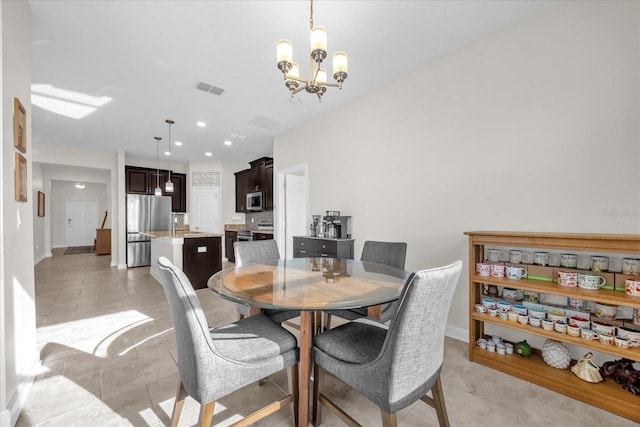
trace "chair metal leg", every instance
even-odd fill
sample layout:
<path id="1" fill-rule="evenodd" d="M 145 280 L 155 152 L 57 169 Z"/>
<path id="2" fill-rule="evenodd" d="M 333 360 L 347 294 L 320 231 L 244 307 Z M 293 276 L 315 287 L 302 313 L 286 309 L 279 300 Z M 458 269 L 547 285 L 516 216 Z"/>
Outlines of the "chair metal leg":
<path id="1" fill-rule="evenodd" d="M 298 388 L 299 381 L 298 374 L 299 369 L 298 364 L 293 364 L 290 368 L 287 372 L 288 372 L 288 378 L 289 392 L 291 395 L 293 400 L 292 409 L 292 414 L 294 422 L 294 426 L 298 426 L 299 397 Z"/>
<path id="2" fill-rule="evenodd" d="M 171 418 L 171 427 L 177 427 L 179 422 L 180 417 L 187 394 L 186 390 L 183 384 L 180 380 L 177 390 L 173 408 Z"/>
<path id="3" fill-rule="evenodd" d="M 391 414 L 384 412 L 386 411 L 381 411 L 381 415 L 383 427 L 397 427 L 397 423 L 396 414 Z"/>
<path id="4" fill-rule="evenodd" d="M 215 405 L 215 401 L 211 401 L 201 405 L 200 411 L 199 422 L 200 427 L 210 427 L 212 420 L 214 412 Z"/>
<path id="5" fill-rule="evenodd" d="M 322 404 L 319 402 L 320 394 L 324 387 L 324 374 L 321 368 L 316 364 L 314 364 L 314 376 L 313 395 L 312 418 L 312 424 L 316 427 L 320 425 L 321 421 Z"/>

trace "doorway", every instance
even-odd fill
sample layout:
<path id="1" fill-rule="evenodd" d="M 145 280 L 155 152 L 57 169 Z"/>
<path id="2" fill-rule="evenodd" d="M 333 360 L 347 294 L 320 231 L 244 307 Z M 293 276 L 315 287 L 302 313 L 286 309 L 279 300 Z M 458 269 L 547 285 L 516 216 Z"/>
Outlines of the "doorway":
<path id="1" fill-rule="evenodd" d="M 293 258 L 293 236 L 306 236 L 310 219 L 308 215 L 308 164 L 305 163 L 285 169 L 278 174 L 279 180 L 279 189 L 281 195 L 278 208 L 280 213 L 278 221 L 278 226 L 279 234 L 278 243 L 285 258 Z"/>
<path id="2" fill-rule="evenodd" d="M 96 200 L 66 200 L 66 243 L 68 247 L 81 246 L 93 246 L 96 230 L 98 226 L 98 204 Z"/>

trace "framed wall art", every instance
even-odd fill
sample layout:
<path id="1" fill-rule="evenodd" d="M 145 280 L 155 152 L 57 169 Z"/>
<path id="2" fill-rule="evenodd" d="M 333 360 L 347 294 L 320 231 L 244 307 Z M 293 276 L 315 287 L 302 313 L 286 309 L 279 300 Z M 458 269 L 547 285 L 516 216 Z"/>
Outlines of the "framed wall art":
<path id="1" fill-rule="evenodd" d="M 40 217 L 44 217 L 45 215 L 45 195 L 42 191 L 38 191 L 37 196 L 38 196 L 37 205 L 37 216 Z"/>
<path id="2" fill-rule="evenodd" d="M 19 153 L 15 153 L 15 200 L 23 202 L 27 202 L 27 162 L 26 158 Z"/>
<path id="3" fill-rule="evenodd" d="M 17 149 L 23 153 L 26 153 L 27 146 L 26 145 L 26 130 L 27 132 L 26 123 L 26 110 L 22 105 L 18 98 L 14 98 L 14 145 Z"/>

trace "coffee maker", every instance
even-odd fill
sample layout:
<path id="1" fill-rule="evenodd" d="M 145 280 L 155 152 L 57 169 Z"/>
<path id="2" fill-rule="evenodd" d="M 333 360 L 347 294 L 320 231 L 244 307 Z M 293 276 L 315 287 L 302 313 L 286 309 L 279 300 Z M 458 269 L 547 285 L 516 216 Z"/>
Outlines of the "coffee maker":
<path id="1" fill-rule="evenodd" d="M 326 211 L 327 215 L 322 219 L 325 224 L 325 236 L 332 238 L 342 238 L 346 239 L 351 238 L 351 216 L 341 216 L 339 211 Z"/>
<path id="2" fill-rule="evenodd" d="M 312 222 L 310 225 L 310 232 L 309 236 L 312 237 L 325 237 L 323 236 L 318 236 L 317 234 L 318 228 L 318 224 L 319 224 L 321 220 L 321 216 L 319 215 L 312 215 Z M 324 233 L 324 230 L 321 231 Z"/>

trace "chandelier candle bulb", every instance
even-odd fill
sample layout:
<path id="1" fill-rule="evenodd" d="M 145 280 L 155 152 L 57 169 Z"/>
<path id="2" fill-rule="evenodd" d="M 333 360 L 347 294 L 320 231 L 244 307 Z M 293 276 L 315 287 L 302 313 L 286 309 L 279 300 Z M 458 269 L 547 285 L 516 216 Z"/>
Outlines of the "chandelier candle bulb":
<path id="1" fill-rule="evenodd" d="M 278 66 L 285 74 L 286 79 L 286 74 L 289 70 L 287 68 L 291 67 L 292 59 L 292 43 L 288 40 L 282 39 L 277 41 L 277 62 Z"/>
<path id="2" fill-rule="evenodd" d="M 327 52 L 327 33 L 326 28 L 320 26 L 316 26 L 311 29 L 310 39 L 311 55 L 315 62 L 321 62 L 326 58 Z"/>
<path id="3" fill-rule="evenodd" d="M 345 80 L 348 72 L 347 61 L 348 58 L 347 55 L 344 51 L 339 51 L 333 54 L 333 70 L 334 74 L 333 75 L 334 79 L 340 83 Z"/>
<path id="4" fill-rule="evenodd" d="M 327 81 L 327 73 L 326 69 L 322 68 L 320 68 L 317 73 L 316 78 L 316 83 L 323 84 L 325 84 Z"/>

